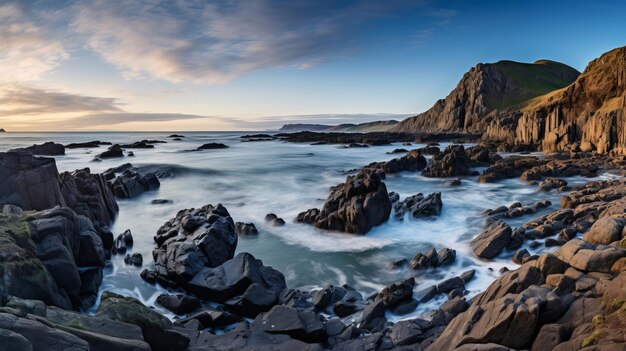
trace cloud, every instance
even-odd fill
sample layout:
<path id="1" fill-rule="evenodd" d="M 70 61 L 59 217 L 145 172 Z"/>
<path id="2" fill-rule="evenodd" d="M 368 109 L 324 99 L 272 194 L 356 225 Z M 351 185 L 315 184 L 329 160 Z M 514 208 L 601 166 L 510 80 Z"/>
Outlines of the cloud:
<path id="1" fill-rule="evenodd" d="M 38 79 L 44 73 L 50 71 L 69 56 L 61 42 L 49 36 L 46 28 L 35 22 L 31 13 L 23 6 L 17 3 L 5 3 L 0 6 L 0 82 L 15 81 L 22 81 Z"/>
<path id="2" fill-rule="evenodd" d="M 367 21 L 377 17 L 387 16 L 403 2 L 356 1 L 254 0 L 213 1 L 197 0 L 168 1 L 164 0 L 128 1 L 94 0 L 78 4 L 71 28 L 82 35 L 88 46 L 106 60 L 122 69 L 127 78 L 154 77 L 174 82 L 188 81 L 201 82 L 225 82 L 248 72 L 262 68 L 290 66 L 297 67 L 309 67 L 323 61 L 330 56 L 344 54 L 358 47 L 360 38 L 356 34 Z"/>
<path id="3" fill-rule="evenodd" d="M 114 98 L 106 98 L 89 96 L 59 92 L 17 85 L 5 85 L 3 90 L 0 93 L 0 116 L 17 116 L 68 113 L 78 112 L 82 113 L 112 111 L 121 111 L 119 102 Z"/>

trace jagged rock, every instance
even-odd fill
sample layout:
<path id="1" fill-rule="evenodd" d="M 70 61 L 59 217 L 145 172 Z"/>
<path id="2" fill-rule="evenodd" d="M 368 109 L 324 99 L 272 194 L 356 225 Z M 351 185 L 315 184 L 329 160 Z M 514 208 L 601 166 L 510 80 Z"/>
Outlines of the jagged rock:
<path id="1" fill-rule="evenodd" d="M 245 291 L 242 295 L 230 299 L 225 302 L 227 309 L 236 313 L 241 316 L 252 318 L 263 312 L 269 311 L 278 301 L 278 293 L 270 288 L 266 288 L 265 285 L 257 283 L 252 283 Z"/>
<path id="2" fill-rule="evenodd" d="M 125 256 L 124 261 L 127 265 L 133 265 L 139 267 L 143 266 L 143 256 L 139 253 L 133 253 L 132 255 L 128 254 Z"/>
<path id="3" fill-rule="evenodd" d="M 218 302 L 224 302 L 245 292 L 251 284 L 257 283 L 266 289 L 274 293 L 278 293 L 286 287 L 285 279 L 283 274 L 271 268 L 263 265 L 261 261 L 256 259 L 250 253 L 240 253 L 232 259 L 225 262 L 221 265 L 213 268 L 206 266 L 200 269 L 196 275 L 190 280 L 187 288 L 197 296 L 203 299 Z"/>
<path id="4" fill-rule="evenodd" d="M 391 210 L 391 205 L 385 184 L 377 173 L 367 170 L 363 170 L 354 176 L 348 176 L 345 183 L 339 184 L 333 188 L 321 211 L 313 209 L 298 214 L 297 222 L 314 223 L 317 228 L 360 234 L 365 234 L 373 227 L 386 221 L 389 217 Z"/>
<path id="5" fill-rule="evenodd" d="M 427 165 L 427 161 L 420 149 L 408 151 L 404 156 L 384 162 L 374 162 L 365 167 L 365 168 L 381 170 L 386 174 L 390 174 L 407 171 L 422 171 Z"/>
<path id="6" fill-rule="evenodd" d="M 384 302 L 386 307 L 391 308 L 396 307 L 399 303 L 412 298 L 413 294 L 413 289 L 415 285 L 415 278 L 412 277 L 408 279 L 401 282 L 394 283 L 382 289 L 380 293 L 376 296 L 375 301 L 380 301 Z"/>
<path id="7" fill-rule="evenodd" d="M 155 173 L 150 172 L 143 175 L 136 171 L 131 164 L 126 164 L 114 169 L 110 169 L 105 172 L 105 176 L 108 180 L 109 186 L 117 198 L 132 198 L 140 195 L 147 191 L 158 189 L 160 187 L 160 183 Z"/>
<path id="8" fill-rule="evenodd" d="M 185 325 L 190 322 L 196 320 L 199 324 L 198 329 L 215 328 L 219 328 L 228 326 L 238 322 L 242 319 L 240 317 L 227 312 L 208 309 L 191 315 L 189 317 L 178 320 L 177 323 Z"/>
<path id="9" fill-rule="evenodd" d="M 384 329 L 386 322 L 385 313 L 386 305 L 383 300 L 378 300 L 368 305 L 364 308 L 361 320 L 359 327 L 363 329 L 373 333 Z"/>
<path id="10" fill-rule="evenodd" d="M 422 193 L 407 197 L 404 201 L 395 203 L 394 207 L 395 217 L 400 219 L 403 218 L 405 213 L 409 212 L 414 217 L 420 217 L 439 216 L 443 205 L 440 192 L 436 192 L 424 197 Z"/>
<path id="11" fill-rule="evenodd" d="M 483 258 L 492 258 L 500 254 L 507 246 L 511 238 L 512 230 L 504 221 L 496 221 L 489 226 L 486 230 L 474 238 L 470 243 L 472 249 L 477 256 Z"/>
<path id="12" fill-rule="evenodd" d="M 273 225 L 274 226 L 283 226 L 285 225 L 285 221 L 281 218 L 279 218 L 276 214 L 270 213 L 265 216 L 265 221 Z M 306 223 L 310 223 L 312 222 L 306 221 Z M 318 212 L 319 214 L 319 210 L 317 210 Z"/>
<path id="13" fill-rule="evenodd" d="M 433 156 L 431 163 L 426 168 L 423 172 L 423 175 L 430 177 L 450 177 L 470 175 L 471 173 L 471 161 L 464 148 L 463 145 L 449 145 L 443 152 Z"/>
<path id="14" fill-rule="evenodd" d="M 235 229 L 235 225 L 226 208 L 220 204 L 216 206 L 207 205 L 199 209 L 187 209 L 179 212 L 176 216 L 165 223 L 158 231 L 154 239 L 158 247 L 153 252 L 156 271 L 156 275 L 161 283 L 174 282 L 185 284 L 205 267 L 216 267 L 233 258 L 238 239 Z"/>

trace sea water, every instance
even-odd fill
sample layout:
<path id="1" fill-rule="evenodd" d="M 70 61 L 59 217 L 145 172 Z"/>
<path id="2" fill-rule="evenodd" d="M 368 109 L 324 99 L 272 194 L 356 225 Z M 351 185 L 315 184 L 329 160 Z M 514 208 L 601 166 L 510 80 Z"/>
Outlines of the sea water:
<path id="1" fill-rule="evenodd" d="M 226 207 L 235 221 L 254 223 L 259 231 L 259 236 L 239 237 L 237 252 L 249 252 L 262 261 L 284 273 L 288 287 L 310 290 L 328 285 L 348 284 L 368 296 L 391 283 L 416 276 L 415 292 L 471 269 L 476 269 L 476 277 L 466 285 L 469 298 L 482 291 L 498 276 L 500 267 L 516 268 L 511 261 L 512 252 L 505 252 L 494 260 L 487 261 L 479 259 L 472 254 L 469 241 L 483 229 L 484 218 L 480 213 L 484 210 L 518 202 L 527 205 L 547 198 L 553 205 L 534 214 L 510 220 L 509 225 L 516 226 L 558 208 L 561 194 L 556 192 L 540 192 L 538 186 L 512 179 L 490 184 L 480 184 L 477 177 L 463 177 L 462 185 L 451 187 L 448 183 L 450 179 L 422 177 L 418 171 L 390 175 L 384 180 L 388 190 L 399 193 L 402 199 L 412 194 L 442 192 L 443 209 L 440 217 L 414 219 L 407 216 L 401 220 L 393 218 L 364 235 L 333 233 L 295 222 L 297 213 L 313 207 L 322 207 L 330 187 L 344 181 L 348 171 L 376 161 L 385 161 L 403 154 L 388 154 L 395 148 L 418 148 L 424 144 L 406 146 L 399 144 L 361 148 L 349 148 L 339 145 L 311 145 L 307 143 L 289 143 L 279 140 L 252 142 L 243 142 L 240 137 L 251 132 L 187 132 L 181 141 L 174 141 L 165 133 L 12 133 L 0 134 L 0 151 L 51 141 L 64 144 L 97 140 L 115 143 L 129 143 L 145 139 L 163 140 L 168 143 L 156 144 L 154 149 L 132 149 L 135 156 L 93 162 L 96 155 L 108 146 L 88 149 L 66 149 L 66 155 L 55 157 L 59 172 L 88 167 L 95 173 L 129 162 L 143 170 L 168 168 L 168 177 L 161 178 L 161 188 L 128 200 L 118 200 L 120 212 L 111 229 L 116 236 L 129 228 L 134 238 L 134 246 L 128 253 L 140 253 L 144 256 L 144 268 L 126 265 L 122 255 L 114 256 L 106 268 L 100 292 L 107 290 L 133 296 L 165 313 L 153 302 L 165 289 L 145 282 L 139 277 L 140 270 L 153 264 L 151 251 L 155 248 L 153 237 L 160 226 L 182 209 L 221 203 Z M 457 259 L 453 265 L 432 269 L 413 271 L 408 268 L 392 269 L 389 263 L 400 258 L 410 259 L 419 252 L 447 247 L 457 251 Z M 391 321 L 420 315 L 447 299 L 442 294 L 429 303 L 420 305 L 412 314 L 402 316 L 388 315 Z M 275 227 L 264 222 L 267 213 L 275 213 L 287 222 L 284 227 Z M 230 148 L 189 152 L 208 142 L 224 143 Z M 580 184 L 590 179 L 569 178 L 570 185 Z M 150 204 L 152 199 L 169 199 L 172 203 Z M 526 247 L 533 254 L 547 249 L 542 246 L 533 249 Z"/>

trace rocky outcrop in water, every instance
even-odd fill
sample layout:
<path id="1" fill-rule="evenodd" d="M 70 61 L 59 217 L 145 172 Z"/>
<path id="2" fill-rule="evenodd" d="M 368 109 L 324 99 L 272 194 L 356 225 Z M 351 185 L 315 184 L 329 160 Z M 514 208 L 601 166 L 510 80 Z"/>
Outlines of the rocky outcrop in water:
<path id="1" fill-rule="evenodd" d="M 35 155 L 50 156 L 54 156 L 65 155 L 65 148 L 63 145 L 52 142 L 46 142 L 39 145 L 34 145 L 27 147 L 17 149 L 9 150 L 17 152 L 21 151 L 24 152 L 29 152 Z"/>
<path id="2" fill-rule="evenodd" d="M 406 213 L 410 213 L 413 218 L 423 217 L 440 216 L 443 205 L 440 192 L 436 192 L 425 196 L 421 193 L 408 197 L 401 202 L 399 201 L 394 204 L 394 214 L 397 219 L 402 219 Z"/>
<path id="3" fill-rule="evenodd" d="M 130 164 L 128 163 L 121 166 L 106 171 L 104 175 L 112 192 L 119 198 L 133 198 L 139 196 L 145 192 L 158 189 L 160 186 L 160 182 L 155 173 L 151 172 L 141 174 Z"/>
<path id="4" fill-rule="evenodd" d="M 395 158 L 389 161 L 383 162 L 374 162 L 365 167 L 366 168 L 376 170 L 380 170 L 387 174 L 390 174 L 407 171 L 421 171 L 427 166 L 427 160 L 423 155 L 421 150 L 417 149 L 408 152 L 403 156 Z"/>
<path id="5" fill-rule="evenodd" d="M 310 209 L 297 215 L 297 222 L 314 224 L 318 228 L 358 234 L 365 234 L 373 227 L 381 224 L 388 220 L 391 210 L 391 203 L 386 187 L 379 174 L 374 171 L 365 169 L 353 176 L 348 176 L 346 182 L 333 187 L 332 191 L 321 210 Z"/>
<path id="6" fill-rule="evenodd" d="M 470 175 L 472 174 L 471 167 L 471 160 L 467 154 L 463 145 L 450 145 L 442 152 L 434 156 L 429 164 L 423 172 L 423 175 L 430 177 L 450 177 Z"/>

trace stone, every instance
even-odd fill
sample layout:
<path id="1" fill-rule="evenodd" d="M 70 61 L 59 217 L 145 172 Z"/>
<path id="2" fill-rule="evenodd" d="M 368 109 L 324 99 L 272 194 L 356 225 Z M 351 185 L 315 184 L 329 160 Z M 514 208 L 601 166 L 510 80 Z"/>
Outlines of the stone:
<path id="1" fill-rule="evenodd" d="M 310 209 L 297 215 L 297 222 L 311 223 L 320 228 L 358 234 L 365 234 L 373 227 L 381 224 L 388 220 L 392 207 L 386 187 L 379 174 L 373 171 L 365 169 L 353 176 L 348 176 L 345 183 L 335 186 L 326 201 L 322 210 Z"/>
<path id="2" fill-rule="evenodd" d="M 124 259 L 124 262 L 128 265 L 132 265 L 137 267 L 141 267 L 143 264 L 143 256 L 139 253 L 135 253 L 131 254 L 127 254 Z"/>
<path id="3" fill-rule="evenodd" d="M 256 235 L 259 233 L 256 227 L 253 223 L 249 223 L 237 222 L 235 224 L 235 229 L 237 234 L 240 235 Z"/>
<path id="4" fill-rule="evenodd" d="M 504 222 L 499 220 L 494 222 L 483 232 L 470 241 L 470 245 L 475 254 L 479 257 L 489 259 L 497 256 L 508 246 L 510 239 L 511 241 L 512 229 Z"/>
<path id="5" fill-rule="evenodd" d="M 368 305 L 364 308 L 361 320 L 359 327 L 363 329 L 373 333 L 384 329 L 386 323 L 385 312 L 386 308 L 386 304 L 382 300 L 378 300 Z"/>
<path id="6" fill-rule="evenodd" d="M 250 253 L 240 253 L 232 259 L 225 262 L 221 265 L 216 267 L 203 267 L 189 282 L 187 289 L 202 299 L 222 303 L 245 292 L 251 284 L 255 283 L 259 284 L 263 287 L 277 293 L 286 288 L 285 278 L 283 274 L 269 267 L 263 266 L 262 261 L 255 259 Z"/>
<path id="7" fill-rule="evenodd" d="M 591 243 L 595 245 L 608 245 L 615 241 L 619 241 L 622 237 L 622 230 L 626 223 L 626 219 L 622 218 L 614 218 L 610 216 L 605 216 L 598 219 L 583 236 L 583 240 Z"/>
<path id="8" fill-rule="evenodd" d="M 263 313 L 258 316 L 251 325 L 252 330 L 262 331 L 272 334 L 284 334 L 296 339 L 307 342 L 321 342 L 325 340 L 326 334 L 326 329 L 320 316 L 311 311 L 300 311 L 294 308 L 279 305 L 274 307 L 268 312 Z"/>
<path id="9" fill-rule="evenodd" d="M 200 307 L 200 301 L 196 297 L 188 295 L 177 295 L 161 294 L 156 298 L 156 303 L 166 309 L 178 315 L 186 314 L 192 312 Z"/>
<path id="10" fill-rule="evenodd" d="M 423 175 L 430 177 L 452 177 L 470 175 L 471 173 L 471 161 L 465 150 L 464 145 L 450 145 L 442 152 L 432 157 L 431 163 L 430 163 L 423 172 Z"/>
<path id="11" fill-rule="evenodd" d="M 29 152 L 35 155 L 50 156 L 56 156 L 65 155 L 65 148 L 63 145 L 52 142 L 46 142 L 39 145 L 34 145 L 27 147 L 16 149 L 9 150 L 16 152 Z"/>
<path id="12" fill-rule="evenodd" d="M 394 283 L 384 288 L 376 297 L 375 301 L 380 301 L 384 302 L 387 307 L 391 308 L 396 307 L 400 302 L 411 299 L 413 295 L 413 289 L 415 285 L 415 278 L 412 277 L 408 279 L 401 282 Z"/>
<path id="13" fill-rule="evenodd" d="M 241 296 L 237 296 L 226 301 L 225 305 L 227 309 L 241 316 L 253 318 L 260 314 L 260 313 L 269 311 L 278 301 L 278 292 L 267 288 L 262 284 L 256 283 L 252 283 Z"/>

